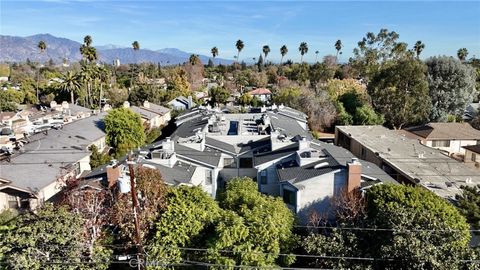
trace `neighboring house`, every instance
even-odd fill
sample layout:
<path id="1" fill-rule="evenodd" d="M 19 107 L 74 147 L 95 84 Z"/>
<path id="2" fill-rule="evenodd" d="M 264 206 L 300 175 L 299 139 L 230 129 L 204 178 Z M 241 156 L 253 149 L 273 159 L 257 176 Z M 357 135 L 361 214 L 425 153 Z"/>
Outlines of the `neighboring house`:
<path id="1" fill-rule="evenodd" d="M 455 200 L 455 195 L 462 193 L 460 186 L 464 185 L 469 186 L 480 184 L 480 174 L 474 169 L 461 162 L 448 157 L 443 154 L 441 150 L 428 147 L 422 144 L 416 139 L 411 139 L 406 136 L 403 136 L 394 130 L 390 130 L 382 126 L 337 126 L 335 132 L 335 144 L 343 147 L 350 151 L 359 158 L 372 162 L 381 168 L 399 182 L 419 185 L 433 192 L 439 196 L 451 200 Z"/>
<path id="2" fill-rule="evenodd" d="M 427 146 L 442 150 L 448 153 L 449 155 L 454 154 L 464 154 L 465 150 L 463 146 L 480 144 L 480 130 L 474 129 L 469 123 L 428 123 L 428 124 L 420 126 L 409 128 L 405 130 L 417 136 L 421 143 Z"/>
<path id="3" fill-rule="evenodd" d="M 40 204 L 50 199 L 60 191 L 66 178 L 80 175 L 83 171 L 90 170 L 90 154 L 88 150 L 91 145 L 96 145 L 101 151 L 105 146 L 105 136 L 103 120 L 104 114 L 99 114 L 64 125 L 60 130 L 53 129 L 28 137 L 28 142 L 18 151 L 0 161 L 0 179 L 9 189 L 0 189 L 0 209 L 12 207 L 15 196 L 18 203 L 16 207 L 35 209 Z M 11 190 L 20 190 L 25 192 L 15 193 Z"/>
<path id="4" fill-rule="evenodd" d="M 248 92 L 252 97 L 256 97 L 256 98 L 264 103 L 270 102 L 272 94 L 270 90 L 266 88 L 258 88 Z"/>
<path id="5" fill-rule="evenodd" d="M 197 105 L 192 101 L 192 97 L 190 95 L 188 98 L 181 96 L 179 96 L 167 103 L 170 106 L 174 109 L 177 110 L 185 110 L 193 108 L 193 107 Z"/>
<path id="6" fill-rule="evenodd" d="M 130 106 L 130 103 L 126 100 L 123 105 L 125 108 L 129 108 L 133 111 L 141 116 L 142 123 L 149 129 L 158 128 L 162 126 L 167 125 L 171 118 L 171 110 L 165 107 L 158 105 L 145 101 L 141 107 L 135 106 Z"/>
<path id="7" fill-rule="evenodd" d="M 476 168 L 480 168 L 480 144 L 476 144 L 478 145 L 463 146 L 464 150 L 465 148 L 464 162 L 467 163 L 472 163 L 474 164 Z"/>
<path id="8" fill-rule="evenodd" d="M 468 105 L 464 112 L 464 114 L 463 118 L 465 121 L 469 121 L 474 119 L 480 112 L 480 102 L 476 102 L 478 103 L 472 103 Z"/>
<path id="9" fill-rule="evenodd" d="M 398 183 L 374 164 L 355 158 L 353 154 L 338 146 L 304 138 L 298 138 L 296 143 L 273 151 L 260 153 L 255 156 L 255 167 L 258 172 L 258 183 L 260 192 L 282 197 L 284 201 L 299 217 L 302 223 L 307 223 L 309 214 L 313 211 L 320 213 L 328 213 L 331 198 L 344 190 L 351 191 L 357 188 L 363 190 L 375 185 L 383 183 Z M 274 145 L 275 140 L 271 138 Z"/>

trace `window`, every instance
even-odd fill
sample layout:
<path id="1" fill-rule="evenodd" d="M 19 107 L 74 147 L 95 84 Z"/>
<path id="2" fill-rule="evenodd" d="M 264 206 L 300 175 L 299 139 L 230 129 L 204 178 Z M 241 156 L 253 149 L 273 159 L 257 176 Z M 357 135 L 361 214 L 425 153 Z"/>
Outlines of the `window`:
<path id="1" fill-rule="evenodd" d="M 207 185 L 211 185 L 212 183 L 212 171 L 208 170 L 205 171 L 206 175 L 206 183 Z"/>
<path id="2" fill-rule="evenodd" d="M 476 160 L 476 154 L 474 153 L 472 153 L 471 157 L 471 161 L 475 162 Z"/>
<path id="3" fill-rule="evenodd" d="M 9 208 L 14 209 L 18 208 L 19 204 L 18 206 L 18 201 L 16 196 L 11 195 L 7 195 L 8 197 L 8 202 Z"/>
<path id="4" fill-rule="evenodd" d="M 236 166 L 235 159 L 233 158 L 224 158 L 224 168 L 236 168 Z"/>
<path id="5" fill-rule="evenodd" d="M 284 189 L 283 192 L 283 199 L 286 204 L 293 205 L 293 206 L 296 205 L 295 200 L 296 195 L 294 191 Z"/>
<path id="6" fill-rule="evenodd" d="M 448 140 L 436 140 L 432 141 L 432 147 L 450 147 L 450 141 Z"/>
<path id="7" fill-rule="evenodd" d="M 253 162 L 252 158 L 240 158 L 240 168 L 252 168 L 253 166 Z"/>
<path id="8" fill-rule="evenodd" d="M 265 170 L 261 171 L 260 176 L 260 179 L 262 185 L 267 184 L 267 172 L 268 171 Z"/>
<path id="9" fill-rule="evenodd" d="M 366 158 L 366 149 L 363 147 L 362 146 L 361 153 L 361 158 L 364 159 Z"/>

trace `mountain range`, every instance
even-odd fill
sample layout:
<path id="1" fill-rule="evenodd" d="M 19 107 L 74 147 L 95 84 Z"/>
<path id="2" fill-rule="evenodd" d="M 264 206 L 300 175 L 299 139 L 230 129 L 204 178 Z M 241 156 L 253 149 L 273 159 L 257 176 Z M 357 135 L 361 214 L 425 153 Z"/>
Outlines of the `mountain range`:
<path id="1" fill-rule="evenodd" d="M 46 62 L 51 59 L 57 63 L 61 63 L 66 58 L 69 62 L 78 61 L 82 58 L 79 49 L 82 44 L 79 42 L 64 38 L 54 36 L 50 34 L 39 34 L 25 37 L 0 35 L 0 62 L 24 62 L 28 59 L 35 61 Z M 119 59 L 121 63 L 135 63 L 146 62 L 159 63 L 162 65 L 172 65 L 181 64 L 187 61 L 192 53 L 187 52 L 174 48 L 167 48 L 156 50 L 142 49 L 135 51 L 131 48 L 124 47 L 111 44 L 101 45 L 96 47 L 100 62 L 111 63 L 116 59 Z M 37 44 L 42 40 L 47 44 L 46 52 L 40 53 Z M 232 64 L 232 60 L 216 58 L 214 64 Z M 199 55 L 202 63 L 206 64 L 211 57 L 203 55 Z"/>

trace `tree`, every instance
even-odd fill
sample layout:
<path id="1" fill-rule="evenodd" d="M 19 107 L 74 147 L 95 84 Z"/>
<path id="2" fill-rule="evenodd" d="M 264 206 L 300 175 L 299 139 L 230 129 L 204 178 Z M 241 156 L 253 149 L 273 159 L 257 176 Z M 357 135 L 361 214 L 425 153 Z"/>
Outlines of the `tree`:
<path id="1" fill-rule="evenodd" d="M 238 102 L 243 106 L 250 105 L 252 102 L 253 98 L 248 92 L 243 94 L 239 97 L 239 98 Z"/>
<path id="2" fill-rule="evenodd" d="M 270 51 L 270 47 L 268 45 L 264 45 L 262 49 L 262 53 L 263 52 L 265 56 L 264 59 L 264 60 L 266 64 L 267 55 L 268 55 Z"/>
<path id="3" fill-rule="evenodd" d="M 84 44 L 87 46 L 91 46 L 92 42 L 92 37 L 90 35 L 86 35 L 84 38 Z"/>
<path id="4" fill-rule="evenodd" d="M 239 61 L 239 55 L 242 50 L 243 50 L 244 46 L 244 42 L 241 40 L 237 40 L 236 44 L 237 52 L 237 56 L 236 58 L 238 64 Z"/>
<path id="5" fill-rule="evenodd" d="M 467 58 L 468 54 L 468 50 L 466 48 L 462 48 L 457 51 L 457 56 L 459 59 L 459 60 L 463 62 Z"/>
<path id="6" fill-rule="evenodd" d="M 109 155 L 99 152 L 97 147 L 95 145 L 91 145 L 89 149 L 91 151 L 90 160 L 90 165 L 92 169 L 93 171 L 93 169 L 106 164 L 110 162 L 111 159 Z"/>
<path id="7" fill-rule="evenodd" d="M 338 55 L 342 53 L 340 52 L 343 46 L 342 42 L 340 41 L 342 40 L 337 40 L 335 43 L 336 55 L 335 57 L 338 63 Z"/>
<path id="8" fill-rule="evenodd" d="M 469 186 L 461 186 L 462 194 L 455 195 L 458 202 L 458 207 L 460 211 L 470 224 L 476 229 L 480 229 L 480 185 L 471 187 Z"/>
<path id="9" fill-rule="evenodd" d="M 286 54 L 288 53 L 288 49 L 286 45 L 283 45 L 280 49 L 281 58 L 280 65 L 283 63 L 283 59 Z"/>
<path id="10" fill-rule="evenodd" d="M 120 108 L 116 109 L 110 110 L 104 120 L 105 123 L 106 139 L 107 144 L 114 148 L 117 157 L 123 156 L 130 149 L 143 145 L 145 140 L 145 135 L 142 123 L 139 115 L 127 108 Z"/>
<path id="11" fill-rule="evenodd" d="M 290 107 L 295 107 L 297 103 L 300 96 L 301 92 L 300 88 L 296 87 L 285 87 L 287 88 L 282 88 L 275 91 L 272 98 L 273 102 L 277 104 L 283 104 Z"/>
<path id="12" fill-rule="evenodd" d="M 61 84 L 60 85 L 61 90 L 70 93 L 71 104 L 75 104 L 75 101 L 74 94 L 80 90 L 80 80 L 79 76 L 72 71 L 68 71 L 63 75 Z"/>
<path id="13" fill-rule="evenodd" d="M 426 77 L 426 68 L 423 63 L 415 59 L 402 59 L 389 64 L 384 68 L 374 75 L 371 82 L 368 85 L 367 89 L 372 99 L 373 105 L 376 110 L 384 115 L 387 124 L 397 129 L 401 128 L 405 125 L 416 124 L 426 120 L 431 110 L 431 101 L 428 91 L 428 83 Z"/>
<path id="14" fill-rule="evenodd" d="M 420 41 L 420 40 L 416 42 L 413 48 L 416 54 L 416 56 L 418 59 L 421 53 L 425 47 L 425 44 Z"/>
<path id="15" fill-rule="evenodd" d="M 45 51 L 47 47 L 46 43 L 43 41 L 39 41 L 38 45 L 37 46 L 40 51 L 40 54 L 43 54 Z M 37 103 L 39 103 L 39 91 L 38 87 L 39 85 L 40 71 L 40 67 L 37 74 L 36 97 L 37 97 Z"/>
<path id="16" fill-rule="evenodd" d="M 358 107 L 357 107 L 354 115 L 353 116 L 353 122 L 358 125 L 382 125 L 385 121 L 383 115 L 379 114 L 377 114 L 371 106 L 365 104 Z"/>
<path id="17" fill-rule="evenodd" d="M 193 66 L 198 64 L 199 62 L 200 64 L 200 59 L 198 55 L 192 54 L 191 54 L 189 58 L 189 63 Z"/>
<path id="18" fill-rule="evenodd" d="M 37 213 L 27 213 L 19 216 L 15 222 L 15 228 L 6 232 L 1 238 L 0 242 L 2 249 L 3 263 L 6 263 L 8 269 L 77 269 L 79 263 L 82 263 L 82 269 L 106 269 L 105 262 L 103 263 L 88 259 L 83 256 L 84 248 L 82 241 L 82 220 L 80 216 L 70 212 L 65 206 L 55 207 L 51 203 L 46 203 L 42 208 L 38 209 Z"/>
<path id="19" fill-rule="evenodd" d="M 358 47 L 353 50 L 354 57 L 350 58 L 350 63 L 360 74 L 368 83 L 371 78 L 379 69 L 385 63 L 395 58 L 400 54 L 404 52 L 399 52 L 398 42 L 399 34 L 393 31 L 389 32 L 388 29 L 381 29 L 377 35 L 369 31 L 362 40 L 358 42 Z"/>
<path id="20" fill-rule="evenodd" d="M 458 60 L 452 57 L 441 56 L 439 57 L 433 57 L 426 60 L 427 70 L 428 73 L 427 78 L 429 86 L 429 94 L 432 100 L 432 110 L 429 117 L 430 121 L 446 121 L 448 115 L 453 115 L 459 117 L 463 116 L 466 106 L 471 103 L 476 95 L 475 85 L 476 77 L 475 71 L 471 66 L 463 64 Z"/>
<path id="21" fill-rule="evenodd" d="M 287 265 L 293 262 L 293 258 L 289 256 L 279 256 L 280 252 L 287 253 L 292 249 L 295 239 L 292 232 L 294 219 L 293 214 L 286 206 L 281 199 L 264 195 L 258 192 L 256 183 L 248 178 L 236 178 L 228 181 L 225 192 L 221 194 L 219 204 L 198 187 L 189 187 L 183 186 L 171 189 L 167 197 L 167 208 L 157 223 L 155 236 L 147 248 L 147 252 L 156 260 L 165 260 L 171 262 L 179 262 L 183 260 L 204 261 L 231 266 L 235 265 L 264 266 Z M 190 253 L 186 256 L 182 250 L 186 247 L 196 247 L 202 249 L 209 249 L 205 252 Z"/>
<path id="22" fill-rule="evenodd" d="M 230 96 L 230 94 L 225 88 L 221 87 L 214 87 L 210 89 L 209 90 L 210 104 L 213 106 L 215 106 L 219 104 L 225 104 L 227 100 Z"/>
<path id="23" fill-rule="evenodd" d="M 182 259 L 182 247 L 192 247 L 197 246 L 204 247 L 203 242 L 204 231 L 213 225 L 215 220 L 219 218 L 221 210 L 216 202 L 206 193 L 199 187 L 194 187 L 180 186 L 175 188 L 170 188 L 166 197 L 166 203 L 167 207 L 155 224 L 153 237 L 146 248 L 150 260 L 158 260 L 168 262 L 180 262 Z"/>
<path id="24" fill-rule="evenodd" d="M 216 56 L 218 56 L 218 52 L 219 54 L 218 49 L 217 47 L 213 47 L 211 50 L 212 56 L 215 61 Z"/>
<path id="25" fill-rule="evenodd" d="M 363 96 L 367 96 L 366 87 L 359 83 L 357 80 L 353 79 L 342 79 L 344 80 L 336 79 L 332 79 L 327 81 L 326 89 L 332 100 L 335 101 L 341 96 L 345 94 L 346 93 L 353 91 L 358 93 Z"/>
<path id="26" fill-rule="evenodd" d="M 343 230 L 340 226 L 338 229 L 328 230 L 324 233 L 312 233 L 304 239 L 301 244 L 309 254 L 332 256 L 353 257 L 367 257 L 378 258 L 372 262 L 349 260 L 319 260 L 312 262 L 316 267 L 367 269 L 397 269 L 401 265 L 401 269 L 464 269 L 461 260 L 468 258 L 470 234 L 468 224 L 455 207 L 429 190 L 423 188 L 401 185 L 383 184 L 371 187 L 366 193 L 366 212 L 360 217 L 354 217 L 352 223 L 347 227 L 372 228 L 379 228 L 383 230 Z"/>
<path id="27" fill-rule="evenodd" d="M 152 169 L 139 166 L 135 168 L 136 189 L 138 194 L 139 208 L 138 216 L 141 240 L 151 239 L 155 234 L 155 224 L 158 220 L 161 213 L 165 211 L 167 200 L 167 187 L 162 178 L 160 172 L 156 169 Z M 133 223 L 134 215 L 132 211 L 131 194 L 121 194 L 117 197 L 112 209 L 112 217 L 114 224 L 120 227 L 121 231 L 120 235 L 127 243 L 135 243 L 135 228 Z M 179 232 L 175 230 L 173 233 Z"/>
<path id="28" fill-rule="evenodd" d="M 301 42 L 298 49 L 301 55 L 301 62 L 303 62 L 303 58 L 304 54 L 308 53 L 308 44 L 305 42 Z"/>

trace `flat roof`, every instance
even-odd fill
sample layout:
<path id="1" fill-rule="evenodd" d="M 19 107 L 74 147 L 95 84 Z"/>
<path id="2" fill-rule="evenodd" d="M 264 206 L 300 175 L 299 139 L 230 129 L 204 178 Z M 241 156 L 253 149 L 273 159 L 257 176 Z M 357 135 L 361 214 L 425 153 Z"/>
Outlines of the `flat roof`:
<path id="1" fill-rule="evenodd" d="M 395 130 L 390 130 L 382 126 L 336 126 L 337 130 L 343 133 L 374 153 L 381 160 L 393 168 L 402 173 L 412 181 L 426 188 L 441 197 L 450 199 L 454 199 L 455 195 L 461 193 L 460 185 L 472 186 L 480 184 L 480 173 L 462 163 L 446 156 L 439 150 L 422 145 L 418 140 L 408 138 L 399 134 Z"/>

